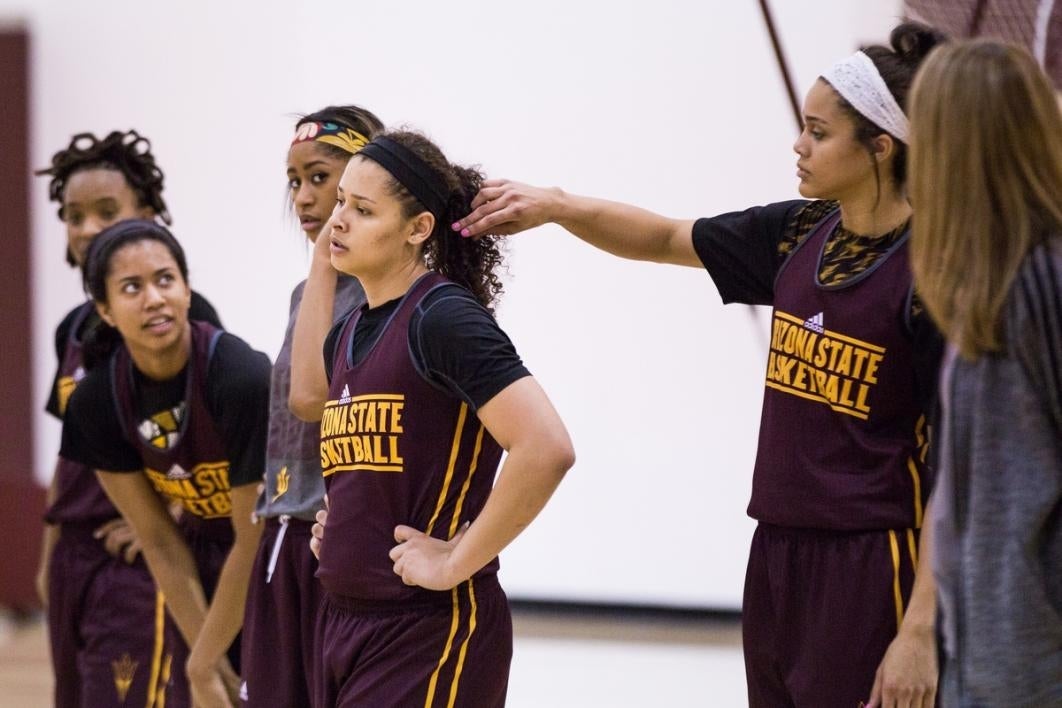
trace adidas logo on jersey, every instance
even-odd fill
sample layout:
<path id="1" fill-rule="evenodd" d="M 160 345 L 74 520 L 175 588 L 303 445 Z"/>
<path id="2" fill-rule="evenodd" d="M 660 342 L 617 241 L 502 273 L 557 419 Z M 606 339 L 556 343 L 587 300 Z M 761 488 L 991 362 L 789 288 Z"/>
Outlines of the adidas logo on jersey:
<path id="1" fill-rule="evenodd" d="M 803 324 L 805 328 L 820 334 L 824 333 L 824 323 L 823 312 L 819 312 L 806 320 Z"/>
<path id="2" fill-rule="evenodd" d="M 350 402 L 351 398 L 349 389 L 349 385 L 344 385 L 338 404 L 345 404 Z"/>
<path id="3" fill-rule="evenodd" d="M 191 477 L 190 473 L 177 464 L 174 464 L 165 476 L 169 479 L 187 479 Z"/>

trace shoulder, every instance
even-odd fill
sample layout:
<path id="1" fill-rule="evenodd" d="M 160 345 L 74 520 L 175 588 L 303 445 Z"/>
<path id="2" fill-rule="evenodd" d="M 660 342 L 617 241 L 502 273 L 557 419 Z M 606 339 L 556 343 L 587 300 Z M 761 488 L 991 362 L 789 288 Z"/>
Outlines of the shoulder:
<path id="1" fill-rule="evenodd" d="M 217 311 L 209 301 L 194 289 L 191 293 L 191 300 L 189 314 L 189 319 L 208 322 L 218 328 L 223 328 Z"/>
<path id="2" fill-rule="evenodd" d="M 83 316 L 86 310 L 93 307 L 92 302 L 84 302 L 71 310 L 63 317 L 56 329 L 55 336 L 57 348 L 60 344 L 64 347 L 77 320 Z"/>
<path id="3" fill-rule="evenodd" d="M 208 381 L 209 385 L 216 385 L 232 390 L 238 390 L 245 387 L 259 385 L 263 382 L 268 386 L 271 364 L 267 355 L 254 349 L 241 338 L 228 332 L 223 331 L 219 334 L 210 359 Z"/>
<path id="4" fill-rule="evenodd" d="M 87 374 L 78 384 L 72 393 L 67 408 L 67 415 L 76 418 L 83 415 L 96 415 L 105 410 L 110 410 L 113 391 L 113 384 L 112 369 L 109 358 L 103 365 L 98 366 L 91 370 Z"/>
<path id="5" fill-rule="evenodd" d="M 814 200 L 801 203 L 791 210 L 788 217 L 786 240 L 794 245 L 804 240 L 810 233 L 813 227 L 824 218 L 839 208 L 838 202 L 829 200 Z"/>
<path id="6" fill-rule="evenodd" d="M 418 305 L 417 310 L 410 322 L 411 332 L 417 331 L 423 337 L 460 337 L 471 329 L 486 326 L 492 329 L 500 329 L 493 315 L 467 290 L 456 284 L 447 284 L 432 292 Z"/>
<path id="7" fill-rule="evenodd" d="M 1057 337 L 1057 323 L 1062 321 L 1062 237 L 1056 236 L 1034 247 L 1023 261 L 1012 288 L 1006 313 L 1012 324 L 1039 324 L 1047 329 L 1054 329 Z"/>

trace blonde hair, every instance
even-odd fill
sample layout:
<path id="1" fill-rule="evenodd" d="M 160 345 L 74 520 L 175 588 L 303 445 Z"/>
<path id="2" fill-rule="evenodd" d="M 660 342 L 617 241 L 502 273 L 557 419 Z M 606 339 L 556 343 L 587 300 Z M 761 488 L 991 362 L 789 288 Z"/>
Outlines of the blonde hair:
<path id="1" fill-rule="evenodd" d="M 933 52 L 916 78 L 911 97 L 910 196 L 914 212 L 911 256 L 918 292 L 942 332 L 966 359 L 1001 349 L 1001 309 L 1026 254 L 1039 243 L 1062 232 L 1062 115 L 1055 92 L 1033 58 L 1023 48 L 982 39 L 944 45 Z"/>

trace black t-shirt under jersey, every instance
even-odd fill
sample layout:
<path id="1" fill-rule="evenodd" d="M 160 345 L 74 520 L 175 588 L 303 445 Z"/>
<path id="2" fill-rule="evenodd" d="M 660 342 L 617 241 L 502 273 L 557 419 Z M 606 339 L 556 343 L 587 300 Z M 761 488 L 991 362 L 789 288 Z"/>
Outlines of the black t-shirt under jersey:
<path id="1" fill-rule="evenodd" d="M 513 382 L 530 374 L 523 364 L 511 341 L 498 325 L 494 318 L 467 290 L 456 285 L 447 285 L 429 294 L 412 317 L 409 327 L 410 352 L 416 367 L 433 384 L 452 393 L 476 410 Z M 353 350 L 354 363 L 360 362 L 371 349 L 401 301 L 401 297 L 373 308 L 363 307 L 354 335 Z M 329 333 L 324 346 L 325 369 L 330 379 L 338 337 L 346 316 Z"/>
<path id="2" fill-rule="evenodd" d="M 254 350 L 243 340 L 224 332 L 219 338 L 209 365 L 205 383 L 207 407 L 225 443 L 229 464 L 229 480 L 232 487 L 260 482 L 264 469 L 271 365 L 267 356 Z M 92 468 L 113 472 L 134 472 L 143 470 L 142 459 L 137 449 L 126 437 L 116 411 L 113 392 L 111 365 L 100 365 L 87 375 L 72 394 L 66 413 L 60 454 Z M 157 382 L 145 377 L 133 368 L 141 421 L 181 406 L 185 393 L 186 370 L 173 379 Z"/>

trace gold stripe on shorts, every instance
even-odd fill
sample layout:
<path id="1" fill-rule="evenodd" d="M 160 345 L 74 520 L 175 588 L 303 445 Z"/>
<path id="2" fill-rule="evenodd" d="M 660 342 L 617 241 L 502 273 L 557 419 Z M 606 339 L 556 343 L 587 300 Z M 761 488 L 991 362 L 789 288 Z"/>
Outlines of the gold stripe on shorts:
<path id="1" fill-rule="evenodd" d="M 451 687 L 447 708 L 454 708 L 459 683 L 469 643 L 472 636 L 476 628 L 476 614 L 477 608 L 472 579 L 469 579 L 468 584 L 469 598 L 471 607 L 470 611 L 469 626 L 468 632 L 459 652 L 457 664 L 453 681 Z"/>
<path id="2" fill-rule="evenodd" d="M 164 612 L 165 601 L 162 591 L 156 590 L 155 623 L 155 636 L 149 682 L 147 692 L 146 708 L 155 708 L 164 646 Z"/>
<path id="3" fill-rule="evenodd" d="M 425 701 L 424 708 L 431 708 L 433 702 L 440 671 L 449 657 L 457 630 L 459 624 L 460 612 L 460 607 L 458 599 L 458 590 L 456 587 L 452 589 L 452 619 L 450 631 L 441 656 L 437 665 L 430 678 Z"/>
<path id="4" fill-rule="evenodd" d="M 889 536 L 894 572 L 893 587 L 896 615 L 896 625 L 898 631 L 902 622 L 904 612 L 900 580 L 900 553 L 898 540 L 895 531 L 889 530 Z"/>

